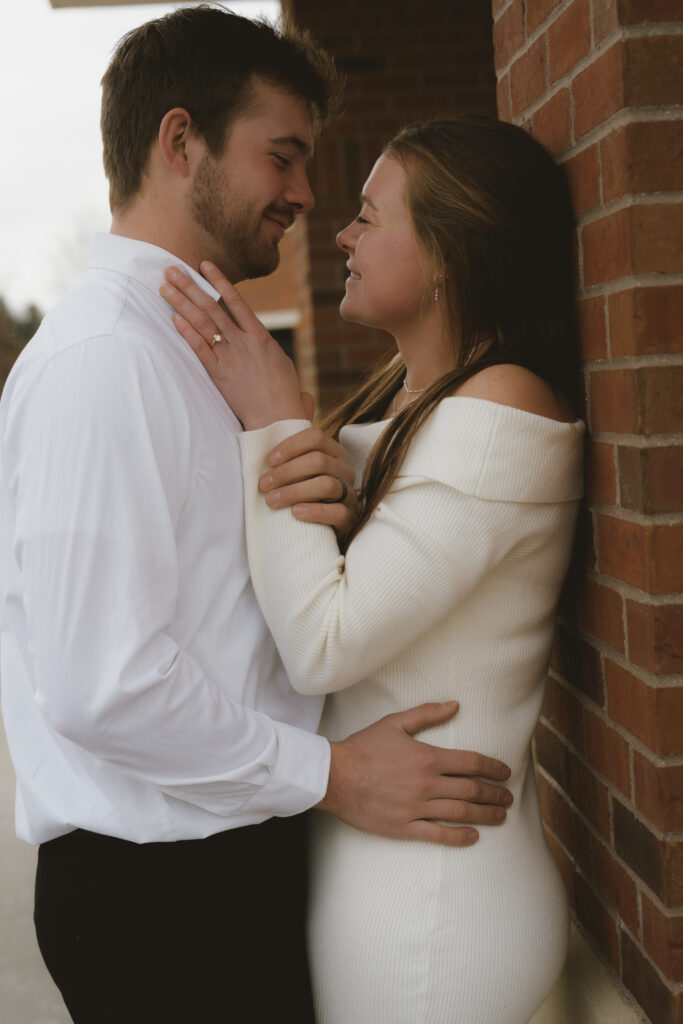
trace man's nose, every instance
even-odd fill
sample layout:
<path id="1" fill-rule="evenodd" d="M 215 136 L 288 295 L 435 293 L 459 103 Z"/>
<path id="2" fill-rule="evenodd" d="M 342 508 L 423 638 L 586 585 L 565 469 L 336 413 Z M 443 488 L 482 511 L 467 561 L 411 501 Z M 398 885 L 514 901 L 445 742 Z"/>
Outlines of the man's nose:
<path id="1" fill-rule="evenodd" d="M 315 199 L 306 173 L 300 173 L 287 191 L 286 198 L 289 204 L 296 210 L 297 214 L 304 214 L 311 211 L 314 206 Z"/>

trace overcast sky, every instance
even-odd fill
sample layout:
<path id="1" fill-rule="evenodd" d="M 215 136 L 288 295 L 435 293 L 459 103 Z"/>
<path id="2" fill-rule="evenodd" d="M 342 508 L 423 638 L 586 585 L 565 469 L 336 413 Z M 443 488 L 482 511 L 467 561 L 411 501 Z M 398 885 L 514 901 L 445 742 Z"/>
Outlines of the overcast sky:
<path id="1" fill-rule="evenodd" d="M 32 302 L 45 311 L 79 278 L 87 255 L 87 240 L 94 230 L 108 230 L 107 184 L 102 170 L 99 128 L 100 81 L 116 41 L 129 29 L 186 3 L 135 4 L 113 7 L 52 9 L 48 0 L 0 0 L 0 94 L 3 100 L 3 152 L 0 195 L 0 295 L 16 313 Z M 261 12 L 273 21 L 279 14 L 280 1 L 246 2 L 226 2 L 234 12 L 257 18 Z"/>

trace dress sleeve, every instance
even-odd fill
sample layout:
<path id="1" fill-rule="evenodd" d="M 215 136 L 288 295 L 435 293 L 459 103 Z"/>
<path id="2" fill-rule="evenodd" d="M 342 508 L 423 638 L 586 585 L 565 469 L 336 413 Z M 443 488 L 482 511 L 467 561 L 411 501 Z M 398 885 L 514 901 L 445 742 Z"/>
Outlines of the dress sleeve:
<path id="1" fill-rule="evenodd" d="M 249 560 L 256 593 L 293 685 L 300 693 L 329 693 L 349 687 L 391 660 L 466 597 L 515 543 L 519 533 L 520 507 L 516 503 L 478 499 L 432 477 L 400 477 L 342 557 L 332 528 L 295 520 L 290 509 L 270 510 L 257 488 L 258 476 L 266 470 L 265 456 L 279 441 L 307 424 L 290 421 L 240 435 L 245 494 Z"/>
<path id="2" fill-rule="evenodd" d="M 289 815 L 310 807 L 325 794 L 330 750 L 325 740 L 246 708 L 228 696 L 219 681 L 208 677 L 175 637 L 173 628 L 179 584 L 176 534 L 193 476 L 192 434 L 183 395 L 170 372 L 142 346 L 118 337 L 88 340 L 52 358 L 24 390 L 18 386 L 9 412 L 4 439 L 6 481 L 17 513 L 13 552 L 21 575 L 34 698 L 53 731 L 67 740 L 167 794 L 228 818 L 238 810 Z"/>

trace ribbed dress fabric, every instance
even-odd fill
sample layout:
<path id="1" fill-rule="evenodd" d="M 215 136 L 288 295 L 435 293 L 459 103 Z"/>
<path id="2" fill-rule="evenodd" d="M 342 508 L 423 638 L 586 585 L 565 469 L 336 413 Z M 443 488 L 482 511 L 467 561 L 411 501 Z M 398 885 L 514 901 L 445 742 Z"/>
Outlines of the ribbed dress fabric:
<path id="1" fill-rule="evenodd" d="M 426 701 L 460 700 L 457 717 L 423 735 L 433 744 L 488 753 L 509 763 L 514 801 L 503 827 L 480 827 L 480 842 L 463 849 L 365 835 L 324 812 L 314 814 L 309 940 L 318 1024 L 526 1024 L 557 979 L 567 952 L 568 910 L 561 878 L 544 841 L 529 744 L 541 708 L 558 596 L 568 563 L 582 481 L 583 424 L 559 422 L 480 399 L 454 397 L 443 400 L 414 438 L 394 486 L 342 558 L 331 528 L 297 521 L 288 510 L 269 510 L 256 486 L 271 448 L 307 424 L 291 420 L 241 435 L 249 560 L 256 593 L 294 687 L 304 693 L 328 693 L 320 731 L 338 740 L 386 715 Z M 346 426 L 340 435 L 359 480 L 369 453 L 386 422 Z"/>

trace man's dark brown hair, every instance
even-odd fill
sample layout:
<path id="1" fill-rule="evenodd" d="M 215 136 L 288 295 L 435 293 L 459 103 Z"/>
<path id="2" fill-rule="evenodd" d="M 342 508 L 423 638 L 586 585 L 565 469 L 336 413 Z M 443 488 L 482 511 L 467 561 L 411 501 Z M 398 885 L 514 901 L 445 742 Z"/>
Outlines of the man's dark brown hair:
<path id="1" fill-rule="evenodd" d="M 110 184 L 110 205 L 113 211 L 123 209 L 139 191 L 151 148 L 164 115 L 173 107 L 185 107 L 213 156 L 221 154 L 231 121 L 249 107 L 253 74 L 310 102 L 315 128 L 320 128 L 332 113 L 340 94 L 340 81 L 330 56 L 315 43 L 308 33 L 288 26 L 279 29 L 263 21 L 254 21 L 238 16 L 219 5 L 201 4 L 191 8 L 183 8 L 134 29 L 122 38 L 102 79 L 103 93 L 101 118 L 104 168 Z"/>

